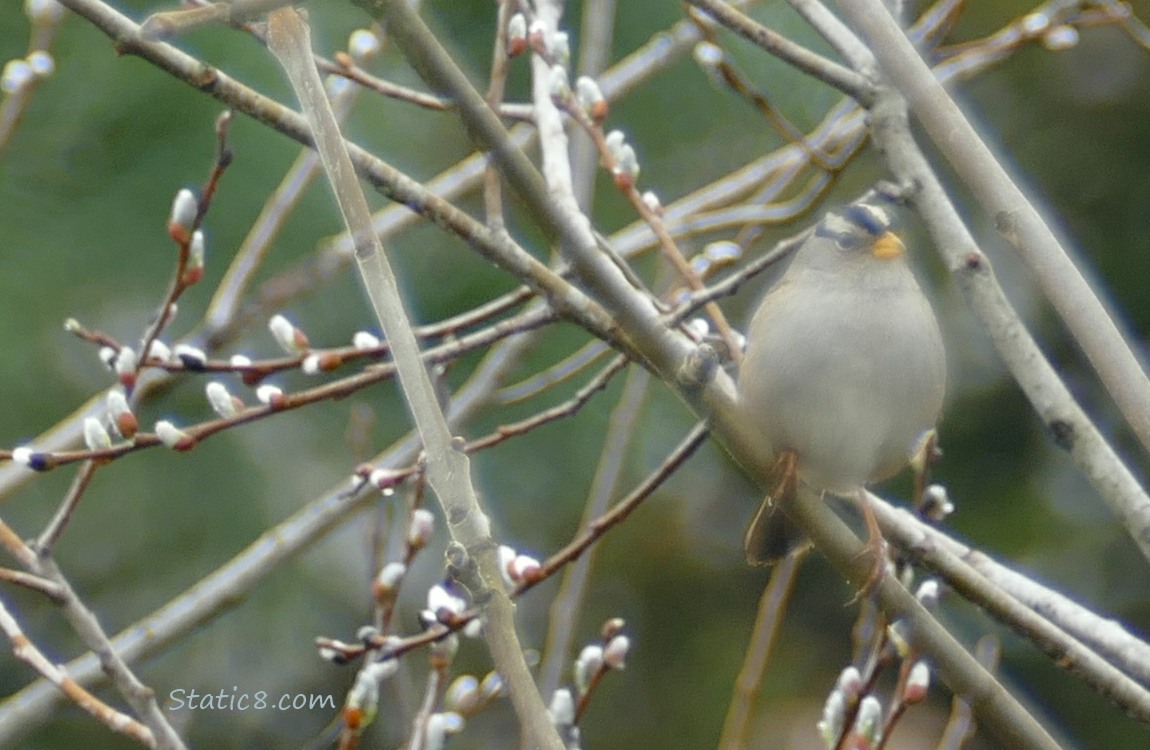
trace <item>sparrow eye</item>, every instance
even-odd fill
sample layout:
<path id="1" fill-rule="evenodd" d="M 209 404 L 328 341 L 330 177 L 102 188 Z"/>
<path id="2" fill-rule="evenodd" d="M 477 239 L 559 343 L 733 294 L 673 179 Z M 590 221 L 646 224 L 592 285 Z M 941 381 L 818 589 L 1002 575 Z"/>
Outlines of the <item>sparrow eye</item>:
<path id="1" fill-rule="evenodd" d="M 836 246 L 840 251 L 847 252 L 856 250 L 859 246 L 859 238 L 846 234 L 835 236 L 834 240 Z"/>

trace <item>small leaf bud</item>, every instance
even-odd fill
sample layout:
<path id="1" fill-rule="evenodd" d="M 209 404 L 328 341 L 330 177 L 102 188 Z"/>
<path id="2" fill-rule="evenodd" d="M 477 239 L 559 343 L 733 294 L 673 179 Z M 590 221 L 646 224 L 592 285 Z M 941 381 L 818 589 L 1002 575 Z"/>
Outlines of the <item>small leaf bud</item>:
<path id="1" fill-rule="evenodd" d="M 549 92 L 552 99 L 557 106 L 563 107 L 571 95 L 571 89 L 566 68 L 561 65 L 557 64 L 551 66 L 549 74 Z"/>
<path id="2" fill-rule="evenodd" d="M 53 56 L 45 50 L 37 50 L 32 52 L 27 56 L 26 60 L 33 74 L 39 78 L 45 78 L 53 74 L 55 69 L 55 62 Z"/>
<path id="3" fill-rule="evenodd" d="M 269 319 L 268 327 L 278 345 L 288 354 L 299 354 L 309 349 L 309 343 L 305 334 L 280 313 Z"/>
<path id="4" fill-rule="evenodd" d="M 549 52 L 553 61 L 565 67 L 569 66 L 571 57 L 569 35 L 563 31 L 557 31 L 550 36 Z"/>
<path id="5" fill-rule="evenodd" d="M 111 437 L 99 419 L 94 417 L 85 417 L 83 424 L 83 431 L 85 443 L 90 451 L 97 451 L 107 449 L 112 447 Z"/>
<path id="6" fill-rule="evenodd" d="M 903 696 L 904 702 L 911 705 L 919 703 L 926 698 L 930 683 L 930 669 L 926 662 L 920 660 L 915 662 L 911 669 L 906 681 Z"/>
<path id="7" fill-rule="evenodd" d="M 25 13 L 34 24 L 48 24 L 57 22 L 64 16 L 65 8 L 56 0 L 25 0 L 24 7 Z"/>
<path id="8" fill-rule="evenodd" d="M 581 651 L 573 666 L 573 674 L 576 687 L 581 696 L 586 693 L 594 676 L 603 665 L 603 647 L 597 644 L 592 644 L 584 647 Z"/>
<path id="9" fill-rule="evenodd" d="M 0 75 L 0 91 L 9 94 L 14 94 L 20 91 L 34 79 L 35 75 L 30 65 L 24 59 L 14 59 L 6 63 Z"/>
<path id="10" fill-rule="evenodd" d="M 285 404 L 285 396 L 283 390 L 277 386 L 270 384 L 264 384 L 259 386 L 256 390 L 257 399 L 262 403 L 277 409 L 282 408 Z"/>
<path id="11" fill-rule="evenodd" d="M 394 561 L 386 564 L 382 567 L 376 577 L 373 588 L 373 594 L 377 601 L 386 601 L 393 600 L 407 571 L 407 567 L 403 563 Z"/>
<path id="12" fill-rule="evenodd" d="M 108 392 L 106 399 L 106 405 L 113 424 L 122 437 L 129 440 L 133 438 L 138 430 L 139 426 L 138 420 L 131 410 L 123 392 L 118 389 L 113 389 Z"/>
<path id="13" fill-rule="evenodd" d="M 847 703 L 841 691 L 837 689 L 831 691 L 824 705 L 822 716 L 817 725 L 818 731 L 826 746 L 830 750 L 836 746 L 843 730 L 847 708 Z"/>
<path id="14" fill-rule="evenodd" d="M 380 339 L 374 335 L 366 331 L 357 331 L 353 337 L 353 347 L 359 350 L 365 350 L 378 348 L 381 343 Z"/>
<path id="15" fill-rule="evenodd" d="M 598 84 L 594 79 L 587 76 L 580 76 L 576 82 L 577 101 L 586 114 L 596 123 L 601 123 L 606 117 L 608 113 L 608 104 Z"/>
<path id="16" fill-rule="evenodd" d="M 131 347 L 123 346 L 116 355 L 114 364 L 114 368 L 120 382 L 126 389 L 130 389 L 134 386 L 136 379 L 136 372 L 138 364 L 137 356 Z"/>
<path id="17" fill-rule="evenodd" d="M 203 232 L 197 229 L 192 234 L 189 250 L 188 261 L 181 279 L 184 285 L 189 286 L 193 285 L 202 279 L 204 272 L 205 250 L 205 242 Z"/>
<path id="18" fill-rule="evenodd" d="M 509 19 L 507 29 L 507 53 L 509 57 L 514 57 L 526 52 L 528 48 L 527 33 L 527 24 L 525 16 L 521 13 L 516 13 Z"/>
<path id="19" fill-rule="evenodd" d="M 492 671 L 487 674 L 480 683 L 480 694 L 485 702 L 504 695 L 506 691 L 506 687 L 503 678 L 499 673 Z"/>
<path id="20" fill-rule="evenodd" d="M 606 667 L 616 670 L 622 670 L 625 666 L 625 660 L 631 645 L 630 639 L 625 635 L 615 635 L 607 644 L 603 652 L 603 662 Z"/>
<path id="21" fill-rule="evenodd" d="M 557 689 L 553 694 L 548 711 L 553 724 L 559 728 L 569 727 L 573 724 L 575 716 L 575 703 L 571 692 L 566 689 Z"/>
<path id="22" fill-rule="evenodd" d="M 179 451 L 185 451 L 191 449 L 195 444 L 195 440 L 185 432 L 174 425 L 171 421 L 165 420 L 160 420 L 155 424 L 154 431 L 158 439 L 168 448 Z"/>
<path id="23" fill-rule="evenodd" d="M 189 243 L 191 237 L 192 229 L 199 211 L 198 199 L 190 189 L 182 188 L 177 193 L 172 204 L 168 225 L 169 234 L 175 241 L 181 244 Z"/>
<path id="24" fill-rule="evenodd" d="M 844 668 L 839 677 L 835 689 L 840 692 L 848 705 L 853 705 L 860 697 L 864 684 L 860 673 L 858 669 L 852 665 Z"/>
<path id="25" fill-rule="evenodd" d="M 227 419 L 232 417 L 242 408 L 223 383 L 212 381 L 205 386 L 205 392 L 210 405 L 214 412 L 222 418 Z"/>
<path id="26" fill-rule="evenodd" d="M 435 517 L 428 509 L 418 508 L 412 512 L 406 536 L 406 543 L 412 551 L 423 549 L 430 540 L 434 531 Z"/>
<path id="27" fill-rule="evenodd" d="M 657 194 L 653 191 L 648 190 L 643 193 L 641 197 L 647 209 L 657 216 L 663 216 L 664 210 L 661 202 Z"/>
<path id="28" fill-rule="evenodd" d="M 183 364 L 188 371 L 199 372 L 204 370 L 208 359 L 206 354 L 202 349 L 186 344 L 180 344 L 176 345 L 172 351 L 172 355 Z"/>
<path id="29" fill-rule="evenodd" d="M 168 362 L 172 358 L 172 353 L 169 347 L 160 339 L 154 339 L 151 343 L 145 360 L 155 360 L 160 363 Z"/>
<path id="30" fill-rule="evenodd" d="M 449 710 L 463 716 L 470 715 L 480 704 L 479 682 L 475 676 L 468 674 L 464 674 L 456 678 L 449 686 L 444 696 L 444 706 Z"/>
<path id="31" fill-rule="evenodd" d="M 867 742 L 867 747 L 876 747 L 881 737 L 882 729 L 882 708 L 878 699 L 872 695 L 868 695 L 861 700 L 855 722 L 853 731 Z"/>
<path id="32" fill-rule="evenodd" d="M 349 38 L 348 45 L 348 51 L 361 65 L 374 57 L 380 52 L 381 46 L 379 38 L 370 30 L 361 28 L 353 31 Z"/>

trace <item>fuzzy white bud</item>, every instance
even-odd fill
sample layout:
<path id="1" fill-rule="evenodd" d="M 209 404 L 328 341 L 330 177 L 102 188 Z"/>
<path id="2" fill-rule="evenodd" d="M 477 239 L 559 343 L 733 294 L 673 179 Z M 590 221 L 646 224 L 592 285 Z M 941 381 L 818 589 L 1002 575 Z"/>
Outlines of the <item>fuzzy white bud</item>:
<path id="1" fill-rule="evenodd" d="M 138 360 L 135 352 L 131 347 L 123 346 L 116 355 L 114 366 L 115 372 L 119 375 L 132 374 L 136 369 L 138 364 Z"/>
<path id="2" fill-rule="evenodd" d="M 516 13 L 509 19 L 507 29 L 507 45 L 508 53 L 513 56 L 520 54 L 526 50 L 527 46 L 527 22 L 525 16 L 521 13 Z"/>
<path id="3" fill-rule="evenodd" d="M 375 661 L 363 668 L 376 683 L 395 675 L 398 671 L 398 661 L 392 657 L 381 661 Z"/>
<path id="4" fill-rule="evenodd" d="M 1031 35 L 1035 35 L 1042 32 L 1048 28 L 1050 24 L 1050 18 L 1046 13 L 1040 12 L 1033 12 L 1026 15 L 1021 19 L 1020 26 L 1024 33 Z"/>
<path id="5" fill-rule="evenodd" d="M 34 76 L 41 78 L 45 78 L 51 76 L 55 70 L 55 62 L 53 56 L 49 53 L 43 50 L 37 50 L 30 53 L 26 59 L 28 65 Z"/>
<path id="6" fill-rule="evenodd" d="M 624 669 L 626 657 L 630 649 L 631 643 L 630 639 L 625 635 L 616 635 L 610 639 L 603 651 L 603 662 L 605 666 L 611 669 L 620 670 Z"/>
<path id="7" fill-rule="evenodd" d="M 701 66 L 708 69 L 714 68 L 722 62 L 724 55 L 723 50 L 717 45 L 711 42 L 705 41 L 697 43 L 693 50 L 693 55 L 697 63 Z"/>
<path id="8" fill-rule="evenodd" d="M 161 339 L 154 339 L 150 344 L 147 357 L 149 359 L 154 359 L 160 362 L 166 362 L 170 360 L 172 356 L 171 350 Z"/>
<path id="9" fill-rule="evenodd" d="M 573 724 L 575 716 L 575 703 L 571 692 L 566 689 L 558 689 L 553 693 L 548 712 L 555 727 L 568 727 Z"/>
<path id="10" fill-rule="evenodd" d="M 864 686 L 861 674 L 857 667 L 852 665 L 845 668 L 840 674 L 836 684 L 836 689 L 841 692 L 848 703 L 853 703 L 860 695 Z"/>
<path id="11" fill-rule="evenodd" d="M 841 691 L 834 689 L 829 695 L 824 705 L 822 716 L 817 725 L 818 732 L 828 749 L 836 747 L 843 729 L 847 707 L 847 703 L 845 697 Z"/>
<path id="12" fill-rule="evenodd" d="M 930 669 L 925 661 L 919 660 L 914 663 L 908 675 L 903 694 L 904 701 L 909 704 L 917 704 L 926 698 L 930 684 Z"/>
<path id="13" fill-rule="evenodd" d="M 397 588 L 407 571 L 407 566 L 400 562 L 393 561 L 386 564 L 381 568 L 377 576 L 377 582 L 380 587 L 388 591 L 391 591 Z"/>
<path id="14" fill-rule="evenodd" d="M 297 354 L 306 349 L 306 339 L 302 338 L 302 334 L 284 315 L 276 314 L 269 319 L 268 328 L 279 346 L 288 354 Z"/>
<path id="15" fill-rule="evenodd" d="M 54 23 L 58 21 L 64 16 L 65 8 L 56 0 L 25 0 L 24 7 L 25 13 L 32 22 L 40 24 Z"/>
<path id="16" fill-rule="evenodd" d="M 1061 24 L 1052 28 L 1042 36 L 1042 40 L 1043 46 L 1047 49 L 1053 51 L 1062 51 L 1073 48 L 1078 44 L 1079 38 L 1079 31 L 1074 27 L 1069 25 Z"/>
<path id="17" fill-rule="evenodd" d="M 487 674 L 480 683 L 480 693 L 485 701 L 491 700 L 497 697 L 500 697 L 506 693 L 506 686 L 502 677 L 499 673 L 492 671 Z"/>
<path id="18" fill-rule="evenodd" d="M 124 392 L 118 389 L 113 389 L 108 392 L 105 401 L 109 414 L 114 418 L 126 413 L 132 413 L 126 398 Z"/>
<path id="19" fill-rule="evenodd" d="M 354 334 L 352 343 L 354 347 L 359 350 L 375 349 L 380 346 L 381 342 L 379 338 L 372 334 L 366 331 L 359 331 Z"/>
<path id="20" fill-rule="evenodd" d="M 266 405 L 272 405 L 283 397 L 283 390 L 277 386 L 270 384 L 264 384 L 259 386 L 256 390 L 257 399 L 262 403 Z"/>
<path id="21" fill-rule="evenodd" d="M 350 36 L 348 42 L 348 51 L 355 60 L 362 64 L 378 54 L 381 48 L 380 39 L 368 29 L 356 29 Z"/>
<path id="22" fill-rule="evenodd" d="M 561 31 L 556 31 L 550 37 L 548 49 L 554 61 L 565 67 L 569 65 L 571 56 L 569 36 L 567 32 Z"/>
<path id="23" fill-rule="evenodd" d="M 197 347 L 187 344 L 181 344 L 176 345 L 172 351 L 172 356 L 183 364 L 188 369 L 194 371 L 198 371 L 203 369 L 207 362 L 207 355 L 205 351 Z"/>
<path id="24" fill-rule="evenodd" d="M 606 100 L 597 82 L 593 78 L 586 76 L 580 76 L 576 81 L 576 94 L 579 105 L 592 119 L 601 120 L 605 112 Z"/>
<path id="25" fill-rule="evenodd" d="M 379 670 L 375 669 L 376 664 L 383 664 L 396 661 L 394 659 L 390 659 L 385 662 L 376 662 L 365 666 L 357 673 L 355 681 L 345 700 L 345 711 L 354 709 L 360 712 L 363 717 L 359 725 L 365 726 L 373 720 L 378 709 L 379 693 L 379 683 L 382 679 L 379 675 Z"/>
<path id="26" fill-rule="evenodd" d="M 417 508 L 412 513 L 406 536 L 407 545 L 413 549 L 422 549 L 430 540 L 434 531 L 435 523 L 435 517 L 429 510 L 422 508 Z"/>
<path id="27" fill-rule="evenodd" d="M 581 695 L 586 693 L 595 674 L 599 671 L 603 664 L 603 647 L 597 644 L 592 644 L 584 647 L 581 651 L 573 666 L 574 681 L 578 691 Z"/>
<path id="28" fill-rule="evenodd" d="M 90 451 L 96 451 L 111 448 L 113 443 L 110 436 L 100 419 L 93 417 L 85 417 L 83 424 L 83 432 L 85 443 Z"/>
<path id="29" fill-rule="evenodd" d="M 462 718 L 457 714 L 450 714 L 460 720 L 448 719 L 449 714 L 442 713 L 433 713 L 428 718 L 425 730 L 425 746 L 427 750 L 443 750 L 447 736 L 462 729 Z"/>
<path id="30" fill-rule="evenodd" d="M 444 706 L 451 711 L 464 716 L 470 714 L 478 707 L 480 700 L 478 679 L 474 676 L 469 674 L 465 674 L 456 678 L 448 688 L 444 696 Z"/>
<path id="31" fill-rule="evenodd" d="M 196 230 L 192 235 L 192 237 L 189 248 L 189 255 L 188 266 L 192 269 L 201 269 L 204 267 L 205 255 L 205 240 L 202 230 Z"/>
<path id="32" fill-rule="evenodd" d="M 922 605 L 928 609 L 935 609 L 938 605 L 941 593 L 941 588 L 938 580 L 934 578 L 928 578 L 921 583 L 915 593 L 915 597 Z"/>
<path id="33" fill-rule="evenodd" d="M 567 71 L 565 67 L 556 63 L 550 69 L 548 81 L 550 95 L 553 100 L 560 103 L 565 102 L 571 94 L 571 90 Z"/>
<path id="34" fill-rule="evenodd" d="M 444 611 L 456 616 L 462 614 L 466 608 L 466 604 L 463 599 L 452 594 L 442 585 L 437 584 L 428 589 L 427 604 L 427 609 L 437 617 L 440 612 Z"/>
<path id="35" fill-rule="evenodd" d="M 632 182 L 636 181 L 640 173 L 640 167 L 638 162 L 636 153 L 631 145 L 625 143 L 620 149 L 617 155 L 616 164 L 616 174 L 621 174 L 629 176 Z"/>
<path id="36" fill-rule="evenodd" d="M 13 59 L 8 62 L 0 73 L 0 90 L 7 94 L 17 93 L 30 83 L 35 76 L 31 66 L 23 59 Z"/>
<path id="37" fill-rule="evenodd" d="M 107 346 L 102 346 L 98 351 L 98 357 L 108 370 L 115 371 L 115 364 L 117 356 L 117 352 L 113 347 Z"/>
<path id="38" fill-rule="evenodd" d="M 219 416 L 225 419 L 232 417 L 238 412 L 237 407 L 232 395 L 224 384 L 217 381 L 211 381 L 205 387 L 205 392 L 210 405 L 214 412 Z"/>
<path id="39" fill-rule="evenodd" d="M 189 435 L 174 425 L 171 421 L 165 420 L 161 420 L 155 423 L 154 431 L 159 440 L 167 447 L 173 449 L 177 449 L 189 440 Z"/>
<path id="40" fill-rule="evenodd" d="M 324 86 L 329 99 L 334 99 L 346 95 L 346 93 L 354 88 L 354 84 L 350 80 L 343 76 L 331 74 L 324 79 Z"/>
<path id="41" fill-rule="evenodd" d="M 868 747 L 876 747 L 881 736 L 882 726 L 882 705 L 874 695 L 868 695 L 861 700 L 855 722 L 854 731 L 869 742 Z"/>
<path id="42" fill-rule="evenodd" d="M 182 188 L 177 193 L 173 200 L 169 222 L 173 225 L 180 227 L 190 232 L 199 210 L 198 200 L 190 189 Z"/>

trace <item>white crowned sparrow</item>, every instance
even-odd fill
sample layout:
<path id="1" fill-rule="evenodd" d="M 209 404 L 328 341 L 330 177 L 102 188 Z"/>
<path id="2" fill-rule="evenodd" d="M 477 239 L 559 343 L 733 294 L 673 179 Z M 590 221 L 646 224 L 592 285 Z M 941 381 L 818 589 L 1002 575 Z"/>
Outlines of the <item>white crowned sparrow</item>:
<path id="1" fill-rule="evenodd" d="M 765 437 L 780 470 L 776 496 L 801 481 L 818 490 L 847 496 L 906 467 L 935 425 L 943 402 L 946 375 L 945 354 L 937 321 L 904 256 L 904 244 L 890 231 L 891 217 L 885 208 L 860 202 L 826 216 L 796 252 L 786 272 L 764 297 L 750 324 L 738 381 L 739 406 Z M 747 560 L 766 564 L 786 554 L 793 545 L 769 496 L 746 534 Z M 868 506 L 862 506 L 875 544 L 882 544 Z"/>

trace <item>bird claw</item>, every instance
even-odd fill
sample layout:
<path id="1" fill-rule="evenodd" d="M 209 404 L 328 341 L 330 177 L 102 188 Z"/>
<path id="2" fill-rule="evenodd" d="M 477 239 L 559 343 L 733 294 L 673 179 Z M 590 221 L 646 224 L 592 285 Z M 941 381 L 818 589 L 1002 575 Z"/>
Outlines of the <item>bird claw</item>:
<path id="1" fill-rule="evenodd" d="M 886 572 L 888 565 L 887 543 L 884 539 L 868 497 L 864 490 L 859 492 L 858 499 L 868 532 L 867 541 L 858 554 L 857 558 L 871 557 L 871 563 L 869 574 L 859 587 L 858 591 L 848 604 L 854 604 L 862 598 L 874 593 Z"/>

